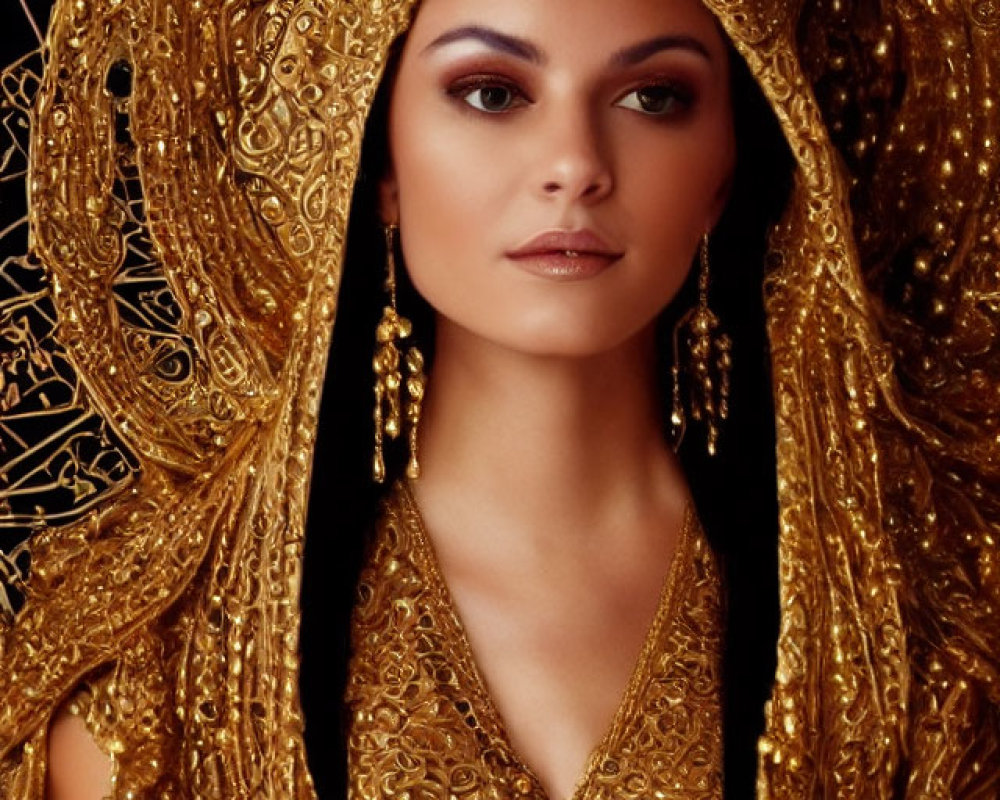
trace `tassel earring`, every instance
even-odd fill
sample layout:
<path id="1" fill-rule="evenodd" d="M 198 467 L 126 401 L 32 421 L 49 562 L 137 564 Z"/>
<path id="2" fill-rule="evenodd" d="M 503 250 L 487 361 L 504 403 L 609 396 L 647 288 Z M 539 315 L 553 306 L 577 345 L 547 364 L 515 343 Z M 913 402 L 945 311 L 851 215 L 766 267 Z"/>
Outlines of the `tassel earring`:
<path id="1" fill-rule="evenodd" d="M 375 396 L 374 411 L 375 443 L 373 465 L 373 477 L 376 482 L 383 483 L 386 475 L 383 447 L 385 435 L 395 440 L 402 431 L 402 411 L 400 393 L 403 383 L 401 369 L 401 357 L 397 342 L 409 337 L 412 332 L 412 322 L 398 313 L 396 291 L 395 242 L 396 226 L 388 224 L 385 228 L 386 266 L 385 287 L 389 295 L 389 305 L 385 306 L 376 331 L 377 346 L 373 361 L 375 377 Z M 406 471 L 407 478 L 416 479 L 420 473 L 417 449 L 417 437 L 426 380 L 423 370 L 424 362 L 422 355 L 416 347 L 410 347 L 406 353 L 405 362 L 409 374 L 406 381 L 407 401 L 405 416 L 409 429 L 409 459 Z"/>
<path id="2" fill-rule="evenodd" d="M 675 450 L 679 447 L 686 430 L 687 420 L 681 387 L 682 372 L 690 382 L 688 403 L 691 419 L 707 424 L 707 450 L 710 455 L 716 455 L 720 422 L 728 418 L 732 343 L 727 335 L 719 331 L 720 321 L 708 306 L 708 292 L 710 280 L 709 238 L 707 232 L 701 239 L 698 284 L 698 304 L 679 319 L 673 333 L 672 400 L 671 423 Z"/>

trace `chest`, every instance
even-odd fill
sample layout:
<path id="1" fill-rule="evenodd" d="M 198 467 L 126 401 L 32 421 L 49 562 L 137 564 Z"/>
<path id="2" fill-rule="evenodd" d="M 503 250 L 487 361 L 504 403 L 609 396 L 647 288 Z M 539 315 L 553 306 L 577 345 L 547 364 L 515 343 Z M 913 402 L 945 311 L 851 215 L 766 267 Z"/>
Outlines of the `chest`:
<path id="1" fill-rule="evenodd" d="M 662 599 L 668 554 L 644 574 L 632 570 L 622 576 L 594 564 L 582 563 L 542 574 L 491 564 L 494 576 L 450 570 L 442 608 L 453 606 L 458 620 L 452 632 L 466 639 L 475 665 L 512 746 L 554 798 L 570 796 L 596 744 L 608 730 L 639 659 Z"/>
<path id="2" fill-rule="evenodd" d="M 494 697 L 473 655 L 473 648 L 419 528 L 415 510 L 404 505 L 387 513 L 362 580 L 353 628 L 354 645 L 347 698 L 352 718 L 349 739 L 351 790 L 354 799 L 410 793 L 411 796 L 548 797 L 543 787 L 557 782 L 543 779 L 526 763 L 499 710 L 503 702 L 534 730 L 547 764 L 558 764 L 573 752 L 589 753 L 582 767 L 562 764 L 562 772 L 579 773 L 573 797 L 721 797 L 721 715 L 719 706 L 719 653 L 721 644 L 718 576 L 705 543 L 692 535 L 681 546 L 638 657 L 631 653 L 616 660 L 589 657 L 588 623 L 565 633 L 570 658 L 557 641 L 544 641 L 542 623 L 521 634 L 489 637 L 496 647 L 510 647 L 505 657 L 490 663 L 512 673 L 493 681 L 506 687 L 503 698 Z M 599 686 L 612 686 L 605 673 L 621 672 L 623 659 L 634 661 L 624 693 L 597 690 L 596 702 L 585 699 Z M 607 625 L 591 625 L 590 634 L 613 635 Z M 556 657 L 568 667 L 561 674 L 551 668 Z M 601 641 L 600 653 L 616 652 Z"/>

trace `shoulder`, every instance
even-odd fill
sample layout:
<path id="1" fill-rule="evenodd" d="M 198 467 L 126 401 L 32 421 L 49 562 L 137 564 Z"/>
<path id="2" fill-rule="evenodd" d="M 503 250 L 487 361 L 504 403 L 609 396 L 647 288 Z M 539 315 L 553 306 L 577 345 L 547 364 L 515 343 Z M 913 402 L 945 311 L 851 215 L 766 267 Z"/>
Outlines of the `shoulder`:
<path id="1" fill-rule="evenodd" d="M 64 704 L 55 714 L 49 729 L 47 795 L 48 800 L 101 800 L 111 795 L 113 767 L 111 757 L 101 750 L 82 717 L 70 709 L 70 704 Z"/>

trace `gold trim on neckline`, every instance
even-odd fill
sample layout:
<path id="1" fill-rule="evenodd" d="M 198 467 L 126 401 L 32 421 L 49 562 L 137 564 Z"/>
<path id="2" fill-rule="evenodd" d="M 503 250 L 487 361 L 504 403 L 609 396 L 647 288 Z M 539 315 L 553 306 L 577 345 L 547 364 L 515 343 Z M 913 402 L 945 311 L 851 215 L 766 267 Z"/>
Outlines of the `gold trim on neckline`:
<path id="1" fill-rule="evenodd" d="M 456 651 L 462 666 L 472 678 L 472 685 L 468 687 L 477 706 L 476 714 L 506 746 L 514 760 L 514 768 L 528 776 L 541 796 L 550 798 L 538 776 L 513 745 L 502 717 L 496 707 L 477 662 L 453 597 L 444 579 L 435 550 L 408 482 L 400 480 L 394 490 L 399 499 L 401 516 L 414 537 L 417 546 L 413 555 L 415 564 L 424 572 L 435 601 L 441 606 L 442 618 L 451 628 L 446 634 L 453 635 L 458 644 Z M 681 570 L 693 561 L 695 514 L 690 498 L 686 503 L 680 535 L 660 590 L 657 608 L 644 636 L 641 647 L 614 714 L 606 731 L 591 750 L 569 800 L 581 800 L 595 773 L 610 757 L 611 748 L 619 736 L 650 678 L 650 664 L 667 627 L 676 615 Z"/>

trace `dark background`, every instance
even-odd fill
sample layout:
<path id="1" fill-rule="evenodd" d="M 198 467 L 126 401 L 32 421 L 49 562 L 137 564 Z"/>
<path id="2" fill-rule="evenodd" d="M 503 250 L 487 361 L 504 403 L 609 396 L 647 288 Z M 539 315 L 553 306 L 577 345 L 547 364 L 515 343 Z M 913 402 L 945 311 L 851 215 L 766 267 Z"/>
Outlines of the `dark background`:
<path id="1" fill-rule="evenodd" d="M 38 47 L 38 41 L 24 10 L 20 0 L 3 0 L 0 4 L 0 48 L 3 64 L 8 64 L 20 56 Z M 42 33 L 46 32 L 50 10 L 54 4 L 53 0 L 25 0 L 25 4 L 38 25 Z"/>

